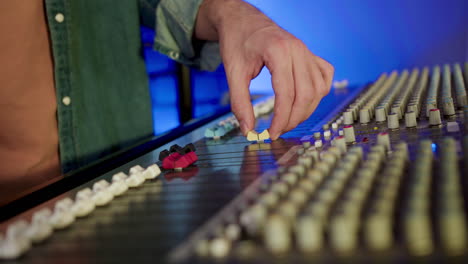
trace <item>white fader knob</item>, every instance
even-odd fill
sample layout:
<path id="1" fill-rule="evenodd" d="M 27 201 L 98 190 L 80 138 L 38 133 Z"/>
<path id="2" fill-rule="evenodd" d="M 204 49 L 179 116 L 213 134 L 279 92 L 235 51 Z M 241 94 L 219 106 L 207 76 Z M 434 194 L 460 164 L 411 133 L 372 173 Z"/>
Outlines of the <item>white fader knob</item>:
<path id="1" fill-rule="evenodd" d="M 431 109 L 429 112 L 429 124 L 432 126 L 437 126 L 441 125 L 441 119 L 440 110 L 436 108 L 437 109 Z"/>
<path id="2" fill-rule="evenodd" d="M 50 222 L 55 229 L 62 229 L 67 227 L 72 224 L 75 220 L 75 216 L 71 209 L 73 206 L 73 201 L 69 198 L 65 198 L 56 202 L 52 216 L 50 218 Z"/>
<path id="3" fill-rule="evenodd" d="M 349 111 L 344 112 L 343 117 L 344 115 L 344 123 L 345 125 L 349 125 L 353 124 L 354 120 L 352 111 L 351 110 L 347 110 Z"/>
<path id="4" fill-rule="evenodd" d="M 378 145 L 382 145 L 384 147 L 385 151 L 390 151 L 390 141 L 389 134 L 386 132 L 382 132 L 378 134 L 377 139 L 377 143 Z"/>
<path id="5" fill-rule="evenodd" d="M 113 175 L 112 179 L 112 183 L 109 187 L 109 189 L 113 194 L 114 196 L 118 196 L 123 194 L 124 193 L 128 190 L 128 186 L 126 182 L 126 179 L 128 179 L 128 177 L 125 173 L 121 172 L 118 173 Z"/>
<path id="6" fill-rule="evenodd" d="M 353 126 L 351 125 L 349 125 L 344 127 L 344 134 L 346 143 L 353 143 L 357 140 L 356 139 Z"/>
<path id="7" fill-rule="evenodd" d="M 101 180 L 93 184 L 93 190 L 94 194 L 92 198 L 96 206 L 102 206 L 106 205 L 115 197 L 109 188 L 110 184 L 105 180 Z"/>
<path id="8" fill-rule="evenodd" d="M 52 212 L 49 208 L 45 208 L 40 210 L 33 214 L 31 224 L 27 232 L 28 232 L 28 236 L 30 237 L 33 242 L 40 242 L 44 240 L 51 235 L 53 230 L 49 220 L 52 214 Z"/>
<path id="9" fill-rule="evenodd" d="M 410 111 L 406 113 L 405 114 L 405 124 L 407 128 L 413 128 L 417 126 L 416 113 L 414 111 Z"/>
<path id="10" fill-rule="evenodd" d="M 392 113 L 388 115 L 388 128 L 391 129 L 398 129 L 399 127 L 399 121 L 398 114 L 396 113 Z"/>
<path id="11" fill-rule="evenodd" d="M 375 111 L 375 117 L 377 122 L 382 122 L 386 121 L 386 115 L 385 108 L 382 106 L 378 106 Z"/>
<path id="12" fill-rule="evenodd" d="M 366 124 L 370 122 L 370 110 L 367 108 L 363 108 L 365 109 L 361 109 L 359 115 L 360 119 L 360 123 L 362 124 Z"/>
<path id="13" fill-rule="evenodd" d="M 84 189 L 77 192 L 75 202 L 72 207 L 71 209 L 73 213 L 74 213 L 76 217 L 83 217 L 89 215 L 95 208 L 95 203 L 93 199 L 94 194 L 89 187 Z"/>
<path id="14" fill-rule="evenodd" d="M 268 219 L 265 225 L 264 236 L 264 241 L 266 246 L 271 252 L 276 254 L 283 253 L 287 252 L 291 246 L 291 237 L 289 224 L 287 222 L 282 216 L 278 215 L 271 215 Z"/>
<path id="15" fill-rule="evenodd" d="M 31 246 L 31 242 L 28 236 L 27 237 L 28 223 L 23 220 L 19 220 L 9 225 L 6 231 L 6 236 L 4 240 L 0 235 L 0 260 L 5 259 L 13 259 L 17 258 L 27 251 Z"/>
<path id="16" fill-rule="evenodd" d="M 344 136 L 339 136 L 335 138 L 334 137 L 332 145 L 336 146 L 340 151 L 343 155 L 343 153 L 346 153 L 347 149 L 346 142 Z"/>

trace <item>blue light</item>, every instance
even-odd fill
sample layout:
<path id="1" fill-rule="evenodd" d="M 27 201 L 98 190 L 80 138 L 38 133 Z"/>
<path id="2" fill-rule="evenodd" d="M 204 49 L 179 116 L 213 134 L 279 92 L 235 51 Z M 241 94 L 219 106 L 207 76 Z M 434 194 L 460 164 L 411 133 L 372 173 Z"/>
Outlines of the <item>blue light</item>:
<path id="1" fill-rule="evenodd" d="M 467 0 L 442 1 L 434 0 L 420 0 L 408 1 L 404 0 L 384 1 L 361 0 L 343 1 L 336 0 L 322 1 L 298 0 L 294 1 L 274 0 L 265 1 L 261 0 L 248 0 L 263 11 L 281 26 L 303 41 L 311 51 L 329 61 L 335 66 L 335 80 L 348 79 L 351 86 L 363 84 L 377 79 L 381 73 L 408 68 L 434 65 L 444 63 L 462 62 L 466 60 L 466 14 Z M 271 92 L 271 81 L 269 72 L 265 70 L 252 82 L 251 91 L 256 92 Z"/>
<path id="2" fill-rule="evenodd" d="M 437 148 L 437 145 L 434 143 L 432 143 L 431 146 L 433 152 L 436 152 Z"/>

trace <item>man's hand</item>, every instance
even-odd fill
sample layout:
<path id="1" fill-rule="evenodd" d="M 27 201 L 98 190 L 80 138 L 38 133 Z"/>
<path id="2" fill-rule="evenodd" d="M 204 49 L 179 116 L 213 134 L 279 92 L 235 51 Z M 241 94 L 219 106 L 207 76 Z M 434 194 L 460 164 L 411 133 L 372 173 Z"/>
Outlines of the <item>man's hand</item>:
<path id="1" fill-rule="evenodd" d="M 309 117 L 320 101 L 329 91 L 333 76 L 334 69 L 328 62 L 310 52 L 301 41 L 281 28 L 254 7 L 240 0 L 205 0 L 201 7 L 198 15 L 195 36 L 200 39 L 213 40 L 219 40 L 221 52 L 230 89 L 232 110 L 239 121 L 244 135 L 254 128 L 255 119 L 250 99 L 249 87 L 250 81 L 258 75 L 265 65 L 272 74 L 272 84 L 275 94 L 275 104 L 273 120 L 269 130 L 272 141 L 276 139 L 282 134 L 294 128 Z"/>

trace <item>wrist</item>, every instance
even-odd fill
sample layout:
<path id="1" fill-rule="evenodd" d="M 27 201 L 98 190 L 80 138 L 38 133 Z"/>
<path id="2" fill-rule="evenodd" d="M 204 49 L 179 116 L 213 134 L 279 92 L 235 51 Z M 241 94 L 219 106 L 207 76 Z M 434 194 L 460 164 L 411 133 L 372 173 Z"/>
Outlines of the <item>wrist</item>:
<path id="1" fill-rule="evenodd" d="M 237 31 L 246 32 L 253 28 L 260 27 L 274 23 L 256 8 L 243 0 L 204 0 L 200 7 L 197 17 L 195 36 L 197 38 L 203 40 L 217 41 L 223 38 L 227 31 L 235 25 Z M 255 25 L 250 24 L 251 21 L 255 21 Z"/>

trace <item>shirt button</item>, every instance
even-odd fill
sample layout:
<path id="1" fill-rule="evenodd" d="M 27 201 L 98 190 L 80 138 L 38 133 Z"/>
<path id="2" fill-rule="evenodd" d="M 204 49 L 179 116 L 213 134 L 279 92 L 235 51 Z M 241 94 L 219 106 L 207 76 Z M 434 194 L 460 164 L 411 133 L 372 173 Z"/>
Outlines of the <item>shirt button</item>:
<path id="1" fill-rule="evenodd" d="M 174 51 L 170 51 L 169 53 L 169 57 L 173 59 L 178 59 L 179 57 L 179 53 Z"/>
<path id="2" fill-rule="evenodd" d="M 58 23 L 62 23 L 64 20 L 64 15 L 61 13 L 57 13 L 55 17 L 55 19 Z"/>
<path id="3" fill-rule="evenodd" d="M 62 98 L 62 103 L 66 106 L 70 105 L 71 101 L 71 98 L 68 96 L 66 96 Z"/>

